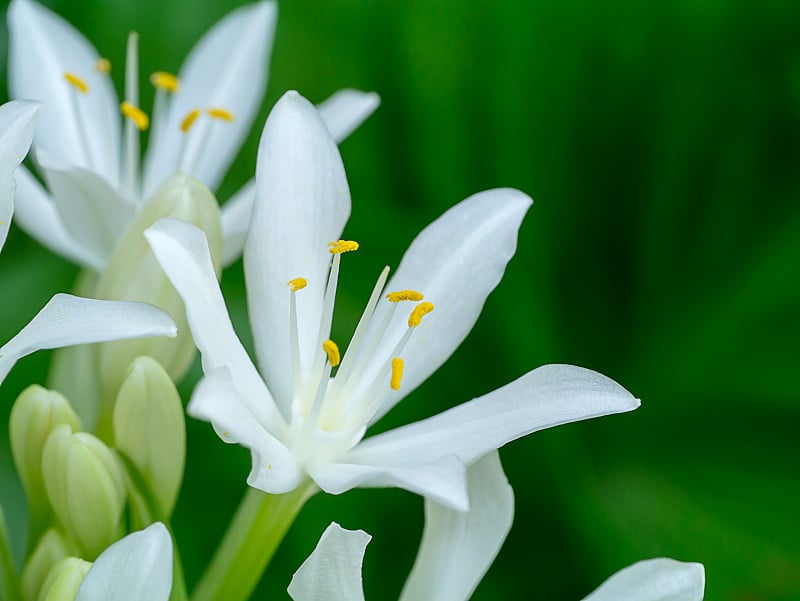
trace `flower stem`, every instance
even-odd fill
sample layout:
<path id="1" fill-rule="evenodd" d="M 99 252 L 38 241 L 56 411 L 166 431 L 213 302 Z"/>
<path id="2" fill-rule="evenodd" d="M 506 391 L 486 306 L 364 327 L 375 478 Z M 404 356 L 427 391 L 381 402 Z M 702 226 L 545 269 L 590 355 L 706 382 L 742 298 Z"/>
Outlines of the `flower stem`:
<path id="1" fill-rule="evenodd" d="M 17 575 L 15 571 L 4 514 L 0 507 L 0 599 L 7 601 L 19 601 L 21 597 Z"/>
<path id="2" fill-rule="evenodd" d="M 271 495 L 252 488 L 248 489 L 211 562 L 191 596 L 191 601 L 246 601 L 258 583 L 271 558 L 304 504 L 317 490 L 316 486 L 310 479 L 293 491 L 279 495 Z"/>

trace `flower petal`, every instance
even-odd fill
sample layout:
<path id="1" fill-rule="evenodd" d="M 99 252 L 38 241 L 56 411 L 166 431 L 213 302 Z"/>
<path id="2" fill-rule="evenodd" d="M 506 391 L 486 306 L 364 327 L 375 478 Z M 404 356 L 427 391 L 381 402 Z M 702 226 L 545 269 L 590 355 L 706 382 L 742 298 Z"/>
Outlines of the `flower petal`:
<path id="1" fill-rule="evenodd" d="M 380 103 L 380 96 L 374 92 L 364 92 L 353 89 L 344 89 L 335 93 L 316 107 L 329 130 L 334 140 L 338 143 L 345 139 L 377 109 Z"/>
<path id="2" fill-rule="evenodd" d="M 108 301 L 83 298 L 65 294 L 56 294 L 32 320 L 13 338 L 0 349 L 0 383 L 4 379 L 17 360 L 38 350 L 81 344 L 131 338 L 141 338 L 153 336 L 176 336 L 176 327 L 167 314 L 154 306 L 143 303 L 127 301 Z"/>
<path id="3" fill-rule="evenodd" d="M 110 78 L 95 68 L 99 55 L 95 49 L 75 28 L 62 18 L 32 0 L 14 0 L 9 7 L 8 18 L 10 39 L 9 58 L 9 86 L 12 97 L 37 100 L 43 103 L 37 122 L 34 148 L 44 151 L 59 167 L 78 166 L 94 171 L 116 188 L 119 179 L 120 133 L 120 120 L 118 100 Z M 65 80 L 64 73 L 71 73 L 83 79 L 88 87 L 88 93 L 82 94 Z"/>
<path id="4" fill-rule="evenodd" d="M 294 601 L 364 601 L 361 573 L 365 549 L 372 537 L 362 530 L 352 531 L 341 528 L 337 523 L 332 522 L 325 530 L 313 552 L 296 571 L 288 588 L 288 593 Z"/>
<path id="5" fill-rule="evenodd" d="M 369 438 L 358 445 L 347 456 L 352 461 L 374 464 L 402 459 L 400 465 L 412 465 L 416 462 L 427 462 L 452 454 L 468 465 L 487 453 L 511 441 L 536 431 L 562 424 L 636 409 L 640 402 L 616 382 L 594 371 L 570 365 L 547 365 L 538 368 L 499 389 L 430 418 Z"/>
<path id="6" fill-rule="evenodd" d="M 14 207 L 14 197 L 15 185 L 14 172 L 26 155 L 30 147 L 34 130 L 34 118 L 39 107 L 38 103 L 23 101 L 12 101 L 0 106 L 0 251 L 4 245 L 10 225 Z"/>
<path id="7" fill-rule="evenodd" d="M 330 258 L 326 243 L 339 238 L 350 212 L 350 196 L 343 165 L 337 148 L 316 109 L 296 92 L 287 92 L 278 102 L 269 116 L 260 141 L 256 181 L 256 198 L 244 255 L 250 318 L 260 368 L 271 391 L 286 415 L 292 395 L 292 369 L 289 337 L 290 293 L 286 283 L 293 278 L 304 277 L 309 285 L 296 295 L 302 371 L 308 371 L 317 348 L 324 292 Z"/>
<path id="8" fill-rule="evenodd" d="M 167 601 L 172 587 L 172 541 L 169 533 L 163 523 L 157 522 L 143 530 L 129 534 L 106 549 L 96 560 L 82 582 L 75 601 Z"/>
<path id="9" fill-rule="evenodd" d="M 583 601 L 679 601 L 701 601 L 704 596 L 705 577 L 704 566 L 699 563 L 686 563 L 667 558 L 656 558 L 635 563 L 614 574 Z"/>
<path id="10" fill-rule="evenodd" d="M 193 225 L 177 219 L 162 219 L 145 231 L 145 235 L 157 259 L 185 304 L 188 322 L 196 345 L 201 352 L 203 368 L 206 374 L 220 367 L 228 368 L 241 398 L 263 427 L 280 438 L 285 428 L 285 423 L 268 391 L 233 329 L 215 274 L 205 234 Z"/>
<path id="11" fill-rule="evenodd" d="M 218 186 L 251 128 L 266 89 L 269 62 L 277 17 L 277 4 L 271 0 L 237 8 L 213 26 L 193 48 L 179 72 L 180 90 L 174 95 L 162 128 L 154 133 L 145 164 L 145 197 L 149 196 L 166 178 L 178 170 L 183 143 L 180 125 L 186 114 L 195 109 L 222 108 L 233 114 L 233 121 L 225 122 L 204 118 L 195 125 L 189 133 L 184 152 L 193 157 L 188 174 L 202 181 L 213 190 Z"/>
<path id="12" fill-rule="evenodd" d="M 497 452 L 492 452 L 470 467 L 467 474 L 470 507 L 468 512 L 452 511 L 426 498 L 425 505 L 425 524 L 421 544 L 413 567 L 400 597 L 400 601 L 411 601 L 419 599 L 435 599 L 441 601 L 465 601 L 469 598 L 497 555 L 511 527 L 514 511 L 514 497 L 505 475 Z"/>
<path id="13" fill-rule="evenodd" d="M 225 267 L 231 264 L 241 257 L 250 223 L 255 196 L 255 179 L 251 179 L 232 197 L 221 207 L 221 218 L 223 242 L 222 263 Z"/>

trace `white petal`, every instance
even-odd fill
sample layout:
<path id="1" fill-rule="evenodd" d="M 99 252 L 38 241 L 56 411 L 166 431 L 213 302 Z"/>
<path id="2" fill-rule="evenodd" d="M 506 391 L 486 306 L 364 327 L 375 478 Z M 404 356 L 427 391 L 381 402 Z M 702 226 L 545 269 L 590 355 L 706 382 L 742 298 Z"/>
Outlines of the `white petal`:
<path id="1" fill-rule="evenodd" d="M 270 394 L 233 329 L 215 274 L 205 234 L 194 226 L 178 219 L 162 219 L 144 232 L 157 259 L 185 304 L 187 317 L 195 343 L 201 353 L 203 368 L 206 374 L 222 366 L 229 369 L 241 398 L 264 427 L 278 437 L 282 436 L 285 425 Z"/>
<path id="2" fill-rule="evenodd" d="M 253 459 L 251 471 L 247 481 L 249 485 L 272 494 L 279 494 L 293 490 L 301 483 L 304 476 L 291 453 L 286 447 L 264 428 L 237 391 L 230 371 L 226 368 L 220 368 L 211 371 L 198 383 L 193 392 L 187 411 L 193 417 L 211 422 L 215 430 L 222 440 L 228 443 L 238 443 L 251 450 Z"/>
<path id="3" fill-rule="evenodd" d="M 371 536 L 362 530 L 352 531 L 341 528 L 337 523 L 333 522 L 326 529 L 312 553 L 296 571 L 288 588 L 288 593 L 294 601 L 364 601 L 361 573 L 364 553 Z"/>
<path id="4" fill-rule="evenodd" d="M 435 599 L 439 601 L 465 601 L 469 598 L 497 555 L 511 527 L 514 511 L 513 492 L 504 474 L 497 452 L 492 452 L 470 467 L 467 474 L 470 507 L 468 512 L 452 511 L 426 498 L 425 505 L 425 526 L 421 543 L 414 565 L 400 597 L 400 601 L 412 601 L 420 599 Z"/>
<path id="5" fill-rule="evenodd" d="M 299 276 L 307 279 L 308 286 L 297 293 L 300 353 L 304 371 L 308 369 L 316 352 L 325 281 L 331 257 L 326 244 L 339 238 L 350 213 L 350 196 L 343 165 L 337 148 L 315 108 L 296 92 L 287 92 L 278 102 L 269 116 L 260 141 L 256 181 L 256 199 L 244 255 L 250 317 L 259 364 L 267 384 L 286 415 L 292 392 L 292 372 L 289 338 L 290 293 L 286 282 Z"/>
<path id="6" fill-rule="evenodd" d="M 76 601 L 167 601 L 172 587 L 172 541 L 169 533 L 162 523 L 158 522 L 143 530 L 132 533 L 107 548 L 96 560 L 85 577 L 78 591 Z"/>
<path id="7" fill-rule="evenodd" d="M 145 197 L 149 196 L 161 182 L 177 170 L 183 142 L 180 125 L 185 116 L 193 109 L 223 108 L 235 115 L 232 122 L 213 121 L 204 117 L 190 129 L 186 153 L 196 157 L 188 174 L 202 181 L 212 190 L 216 189 L 250 130 L 266 89 L 269 62 L 277 17 L 277 5 L 272 0 L 244 6 L 233 11 L 211 28 L 195 46 L 184 63 L 178 75 L 182 87 L 173 97 L 163 129 L 159 128 L 148 152 L 145 170 Z"/>
<path id="8" fill-rule="evenodd" d="M 423 496 L 458 511 L 466 511 L 469 506 L 466 485 L 466 470 L 464 464 L 453 456 L 440 457 L 430 462 L 410 465 L 398 465 L 398 461 L 387 458 L 385 463 L 349 462 L 350 456 L 344 456 L 342 463 L 330 464 L 308 469 L 308 473 L 320 488 L 329 494 L 340 494 L 357 487 L 377 488 L 394 487 L 401 488 Z"/>
<path id="9" fill-rule="evenodd" d="M 34 130 L 34 118 L 39 107 L 38 103 L 23 101 L 12 101 L 0 106 L 0 251 L 4 245 L 10 225 L 13 212 L 15 184 L 14 173 L 29 150 Z"/>
<path id="10" fill-rule="evenodd" d="M 704 566 L 698 563 L 686 563 L 666 558 L 657 558 L 638 562 L 614 574 L 583 601 L 701 601 L 704 596 L 705 577 Z"/>
<path id="11" fill-rule="evenodd" d="M 369 438 L 361 443 L 350 452 L 349 458 L 354 461 L 374 463 L 389 461 L 401 457 L 403 465 L 431 461 L 437 458 L 453 454 L 469 465 L 485 454 L 511 441 L 536 431 L 562 424 L 636 409 L 640 402 L 616 382 L 594 371 L 569 365 L 547 365 L 536 369 L 499 389 L 430 418 Z"/>
<path id="12" fill-rule="evenodd" d="M 73 27 L 59 16 L 35 2 L 28 0 L 14 0 L 9 7 L 8 19 L 10 39 L 9 58 L 9 86 L 12 97 L 37 100 L 43 103 L 37 122 L 34 147 L 47 153 L 59 166 L 79 166 L 93 170 L 114 186 L 118 184 L 120 152 L 120 119 L 117 97 L 109 77 L 98 72 L 95 66 L 99 55 L 92 45 Z M 64 73 L 71 73 L 85 80 L 89 88 L 88 94 L 82 94 L 65 81 Z M 82 122 L 87 144 L 92 148 L 87 149 L 82 141 L 79 126 Z"/>
<path id="13" fill-rule="evenodd" d="M 334 140 L 338 143 L 344 140 L 376 110 L 380 103 L 380 98 L 376 92 L 364 92 L 353 89 L 344 89 L 335 93 L 316 107 L 329 130 Z"/>
<path id="14" fill-rule="evenodd" d="M 223 242 L 222 262 L 223 266 L 228 266 L 241 257 L 244 247 L 247 234 L 250 224 L 255 196 L 255 179 L 251 179 L 233 196 L 221 207 L 221 219 Z"/>
<path id="15" fill-rule="evenodd" d="M 383 406 L 373 420 L 377 420 L 446 361 L 473 327 L 489 294 L 500 281 L 507 263 L 515 252 L 519 226 L 532 201 L 528 196 L 514 189 L 495 189 L 475 194 L 449 210 L 419 234 L 405 254 L 394 276 L 387 285 L 387 291 L 406 289 L 420 290 L 436 309 L 424 318 L 404 350 L 405 369 L 400 391 L 390 391 Z M 381 348 L 375 354 L 375 369 L 406 330 L 409 311 L 397 311 Z M 382 303 L 380 310 L 386 312 L 388 303 Z"/>
<path id="16" fill-rule="evenodd" d="M 158 308 L 144 303 L 128 301 L 108 301 L 83 298 L 65 294 L 56 294 L 34 318 L 19 333 L 0 349 L 0 383 L 17 360 L 38 350 L 105 341 L 156 336 L 176 336 L 176 328 L 170 317 Z"/>

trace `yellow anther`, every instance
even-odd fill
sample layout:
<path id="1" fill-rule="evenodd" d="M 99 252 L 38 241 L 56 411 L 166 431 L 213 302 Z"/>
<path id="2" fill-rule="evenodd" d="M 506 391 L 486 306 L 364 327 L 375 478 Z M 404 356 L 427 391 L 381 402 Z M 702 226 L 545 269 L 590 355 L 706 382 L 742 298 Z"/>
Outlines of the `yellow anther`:
<path id="1" fill-rule="evenodd" d="M 149 126 L 149 119 L 145 112 L 137 107 L 126 101 L 125 101 L 120 104 L 120 109 L 123 115 L 133 121 L 133 122 L 139 130 L 146 130 Z"/>
<path id="2" fill-rule="evenodd" d="M 424 316 L 434 310 L 434 306 L 433 303 L 427 302 L 422 302 L 413 309 L 409 317 L 408 322 L 409 327 L 415 327 L 419 326 Z"/>
<path id="3" fill-rule="evenodd" d="M 229 111 L 223 108 L 217 107 L 212 107 L 207 110 L 208 115 L 212 118 L 230 122 L 234 120 L 234 115 Z"/>
<path id="4" fill-rule="evenodd" d="M 106 74 L 110 73 L 111 69 L 111 62 L 106 58 L 100 56 L 95 63 L 95 68 L 99 73 Z"/>
<path id="5" fill-rule="evenodd" d="M 386 296 L 389 302 L 395 303 L 403 301 L 421 301 L 424 297 L 422 293 L 414 290 L 402 290 L 389 293 Z"/>
<path id="6" fill-rule="evenodd" d="M 194 109 L 189 111 L 182 121 L 180 127 L 182 132 L 187 133 L 200 115 L 200 109 Z"/>
<path id="7" fill-rule="evenodd" d="M 355 241 L 343 240 L 337 240 L 339 241 L 328 242 L 329 250 L 330 254 L 341 254 L 347 252 L 355 251 L 359 248 L 359 244 Z"/>
<path id="8" fill-rule="evenodd" d="M 65 72 L 64 77 L 66 81 L 82 93 L 85 94 L 89 92 L 89 87 L 85 80 L 77 75 L 69 72 Z"/>
<path id="9" fill-rule="evenodd" d="M 326 352 L 328 360 L 332 367 L 338 366 L 340 362 L 340 353 L 338 347 L 332 340 L 328 339 L 323 342 L 322 345 L 323 350 Z"/>
<path id="10" fill-rule="evenodd" d="M 178 91 L 180 87 L 180 82 L 176 75 L 162 71 L 158 71 L 151 74 L 150 79 L 151 84 L 155 87 L 166 91 L 170 93 L 174 93 Z"/>
<path id="11" fill-rule="evenodd" d="M 401 383 L 404 367 L 404 362 L 402 358 L 396 357 L 392 359 L 391 366 L 391 372 L 390 387 L 394 390 L 399 390 Z"/>
<path id="12" fill-rule="evenodd" d="M 288 285 L 293 293 L 306 287 L 307 285 L 307 279 L 300 277 L 292 279 L 288 283 Z"/>

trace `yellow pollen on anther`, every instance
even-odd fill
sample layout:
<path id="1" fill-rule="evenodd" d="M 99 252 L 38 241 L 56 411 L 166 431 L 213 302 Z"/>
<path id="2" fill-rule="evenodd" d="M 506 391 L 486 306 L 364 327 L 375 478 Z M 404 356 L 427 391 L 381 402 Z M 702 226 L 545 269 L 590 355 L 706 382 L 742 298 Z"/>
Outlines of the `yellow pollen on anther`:
<path id="1" fill-rule="evenodd" d="M 391 372 L 390 387 L 395 391 L 399 390 L 401 383 L 404 367 L 404 363 L 403 359 L 399 357 L 392 358 L 391 367 Z"/>
<path id="2" fill-rule="evenodd" d="M 287 283 L 292 292 L 296 292 L 306 287 L 307 285 L 307 279 L 300 277 L 298 277 L 291 280 Z"/>
<path id="3" fill-rule="evenodd" d="M 389 293 L 385 296 L 389 302 L 395 303 L 403 301 L 421 301 L 424 297 L 422 293 L 414 290 L 402 290 Z"/>
<path id="4" fill-rule="evenodd" d="M 110 73 L 111 69 L 111 62 L 106 58 L 100 56 L 95 63 L 95 68 L 99 73 L 106 74 Z"/>
<path id="5" fill-rule="evenodd" d="M 89 92 L 89 87 L 85 80 L 77 75 L 72 73 L 66 72 L 64 74 L 64 79 L 70 84 L 82 93 L 85 94 Z"/>
<path id="6" fill-rule="evenodd" d="M 348 240 L 339 240 L 328 243 L 330 254 L 340 254 L 355 251 L 359 248 L 359 244 L 357 242 Z"/>
<path id="7" fill-rule="evenodd" d="M 223 108 L 217 107 L 212 107 L 207 109 L 207 114 L 212 118 L 225 121 L 230 122 L 234 120 L 234 115 L 229 111 Z"/>
<path id="8" fill-rule="evenodd" d="M 182 132 L 187 133 L 200 115 L 200 109 L 193 109 L 186 114 L 181 123 L 180 128 Z"/>
<path id="9" fill-rule="evenodd" d="M 176 75 L 162 71 L 158 71 L 151 74 L 150 79 L 151 84 L 155 87 L 166 91 L 170 93 L 176 93 L 180 88 L 180 82 Z"/>
<path id="10" fill-rule="evenodd" d="M 328 360 L 332 367 L 338 366 L 340 362 L 340 353 L 338 347 L 332 340 L 328 339 L 323 342 L 322 345 L 323 350 L 326 352 Z"/>
<path id="11" fill-rule="evenodd" d="M 408 322 L 409 327 L 415 327 L 419 326 L 424 316 L 434 310 L 434 306 L 433 303 L 427 302 L 422 302 L 413 309 L 409 317 Z"/>
<path id="12" fill-rule="evenodd" d="M 125 101 L 120 104 L 120 110 L 124 116 L 132 120 L 136 127 L 140 130 L 146 130 L 149 126 L 149 118 L 141 109 L 126 101 Z"/>

